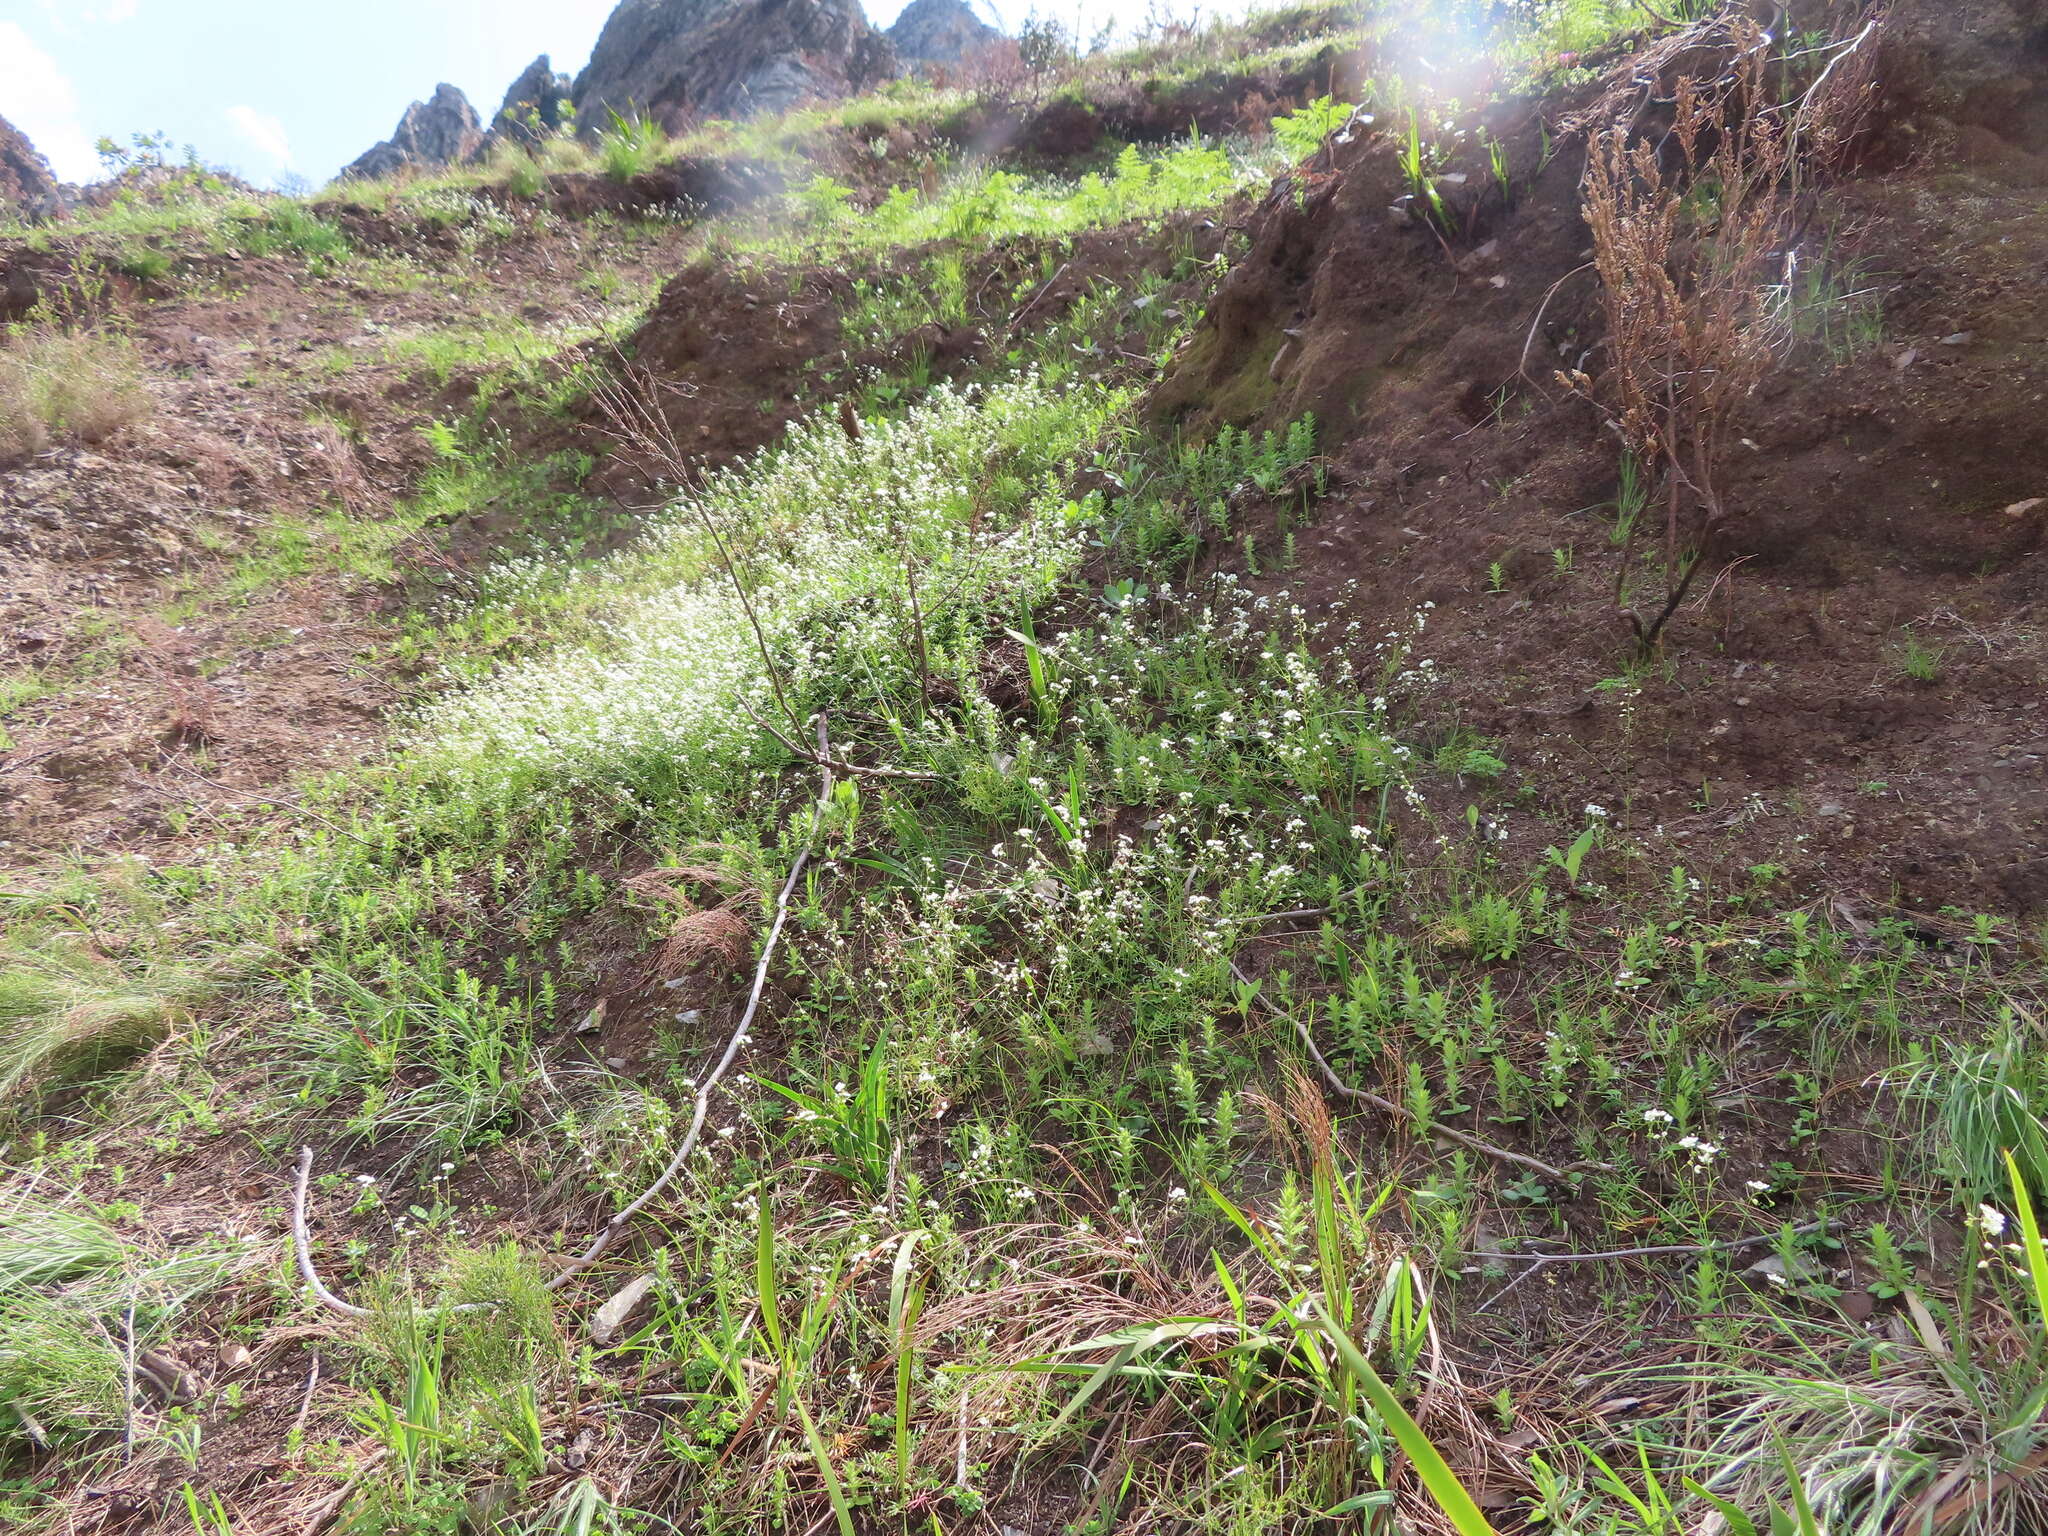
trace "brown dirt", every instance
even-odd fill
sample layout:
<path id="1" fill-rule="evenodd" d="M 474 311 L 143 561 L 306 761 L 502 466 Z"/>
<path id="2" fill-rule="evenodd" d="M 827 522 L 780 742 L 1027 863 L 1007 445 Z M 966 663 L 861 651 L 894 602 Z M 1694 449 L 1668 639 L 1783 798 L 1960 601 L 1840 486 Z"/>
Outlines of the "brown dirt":
<path id="1" fill-rule="evenodd" d="M 1013 342 L 1019 332 L 1057 320 L 1094 282 L 1127 283 L 1139 270 L 1167 268 L 1178 243 L 1205 260 L 1220 248 L 1224 231 L 1211 219 L 1179 219 L 1156 231 L 1132 227 L 1087 232 L 1057 246 L 1031 239 L 1014 241 L 974 262 L 967 274 L 968 324 L 928 323 L 897 337 L 850 331 L 844 318 L 857 276 L 878 283 L 921 273 L 932 248 L 911 248 L 868 270 L 736 263 L 729 255 L 701 255 L 669 281 L 628 350 L 634 362 L 659 378 L 663 412 L 682 449 L 715 463 L 747 454 L 780 436 L 789 425 L 872 375 L 900 375 L 921 355 L 932 380 L 952 378 Z M 608 492 L 625 496 L 646 477 L 622 456 L 606 466 L 601 483 Z M 1055 275 L 1023 305 L 1009 298 L 1019 281 L 1043 268 L 1049 251 L 1057 255 Z"/>
<path id="2" fill-rule="evenodd" d="M 663 402 L 685 448 L 705 463 L 728 462 L 771 441 L 793 420 L 876 370 L 896 375 L 919 352 L 935 378 L 952 377 L 1018 328 L 1008 295 L 1046 260 L 1036 241 L 1015 242 L 971 272 L 976 323 L 888 337 L 848 334 L 841 320 L 853 279 L 846 271 L 681 260 L 693 237 L 684 225 L 560 223 L 508 202 L 520 228 L 470 255 L 450 229 L 349 203 L 324 206 L 359 248 L 463 275 L 454 291 L 315 281 L 285 259 L 181 254 L 162 283 L 92 285 L 106 275 L 78 240 L 0 250 L 0 291 L 22 290 L 23 306 L 83 288 L 134 333 L 157 407 L 150 421 L 94 446 L 65 445 L 0 469 L 0 534 L 21 556 L 0 583 L 0 668 L 41 670 L 64 685 L 12 712 L 0 775 L 0 844 L 11 863 L 60 849 L 159 852 L 220 835 L 224 822 L 269 814 L 295 777 L 374 752 L 386 713 L 418 686 L 417 675 L 387 652 L 406 593 L 359 579 L 314 574 L 229 596 L 236 558 L 271 531 L 345 504 L 352 519 L 380 521 L 414 488 L 430 457 L 416 425 L 469 408 L 473 379 L 443 385 L 384 354 L 387 341 L 491 316 L 510 303 L 533 325 L 574 322 L 592 307 L 577 280 L 609 265 L 628 283 L 675 271 L 628 352 L 663 381 Z M 1030 326 L 1054 320 L 1095 280 L 1123 281 L 1183 244 L 1211 256 L 1223 234 L 1203 220 L 1157 232 L 1102 231 L 1060 247 L 1058 276 L 1032 299 Z M 504 515 L 487 510 L 451 526 L 425 529 L 404 556 L 423 582 L 487 557 L 509 532 Z M 666 205 L 674 188 L 659 177 L 628 185 L 558 177 L 549 194 L 558 206 L 630 214 Z M 494 409 L 534 455 L 567 446 L 606 450 L 595 422 L 549 423 Z M 608 458 L 585 489 L 634 505 L 648 490 L 639 465 Z M 869 276 L 914 274 L 928 252 L 907 251 Z M 173 622 L 162 615 L 181 596 L 197 609 Z"/>
<path id="3" fill-rule="evenodd" d="M 90 448 L 68 444 L 0 469 L 0 534 L 23 555 L 0 579 L 0 667 L 40 669 L 64 685 L 9 714 L 10 748 L 0 762 L 0 844 L 11 861 L 58 849 L 158 850 L 219 833 L 219 817 L 267 813 L 295 775 L 360 758 L 381 735 L 381 719 L 418 681 L 385 652 L 406 594 L 357 579 L 311 576 L 231 597 L 223 590 L 240 554 L 266 534 L 345 503 L 352 519 L 380 521 L 412 490 L 431 459 L 416 426 L 469 409 L 475 378 L 441 384 L 385 354 L 388 342 L 515 311 L 534 326 L 576 322 L 594 308 L 578 281 L 607 266 L 630 284 L 673 273 L 628 352 L 664 381 L 663 403 L 685 448 L 706 463 L 728 462 L 769 442 L 797 417 L 876 370 L 893 375 L 922 353 L 934 378 L 954 377 L 1017 327 L 1007 295 L 1045 260 L 1037 242 L 1017 241 L 973 271 L 974 323 L 889 337 L 847 334 L 841 319 L 853 282 L 849 272 L 684 257 L 695 239 L 684 214 L 740 205 L 781 185 L 770 169 L 732 159 L 693 158 L 623 184 L 592 175 L 556 175 L 532 201 L 481 188 L 516 221 L 515 233 L 470 249 L 452 226 L 344 198 L 319 206 L 358 249 L 422 269 L 417 287 L 313 279 L 293 260 L 171 249 L 167 276 L 143 283 L 106 267 L 82 236 L 0 247 L 0 321 L 48 304 L 132 330 L 157 407 L 150 421 Z M 1213 255 L 1222 233 L 1198 220 L 1157 234 L 1107 230 L 1060 246 L 1058 277 L 1033 299 L 1031 326 L 1055 319 L 1095 278 L 1122 280 L 1182 242 Z M 405 556 L 423 581 L 488 557 L 510 530 L 488 509 L 454 526 L 426 529 Z M 855 133 L 842 134 L 846 175 L 858 185 L 890 180 L 932 147 L 928 135 L 892 131 L 885 161 Z M 609 448 L 594 419 L 550 424 L 495 406 L 492 417 L 537 456 L 560 447 Z M 640 467 L 613 457 L 586 487 L 632 505 L 648 491 Z M 914 273 L 929 253 L 911 250 L 868 273 L 875 280 Z M 160 616 L 180 596 L 200 602 L 180 623 Z"/>
<path id="4" fill-rule="evenodd" d="M 257 811 L 297 774 L 359 759 L 382 734 L 382 715 L 414 685 L 411 672 L 386 654 L 402 594 L 358 578 L 312 573 L 231 595 L 236 560 L 272 531 L 344 506 L 350 520 L 379 522 L 413 489 L 430 456 L 417 425 L 464 410 L 474 381 L 445 386 L 386 351 L 386 342 L 512 311 L 535 326 L 579 322 L 593 307 L 577 280 L 602 266 L 637 284 L 670 266 L 689 233 L 680 227 L 565 227 L 527 218 L 514 235 L 468 257 L 420 232 L 356 230 L 366 245 L 422 254 L 451 281 L 385 288 L 308 275 L 284 260 L 203 255 L 182 259 L 156 297 L 132 287 L 108 295 L 142 354 L 155 409 L 150 420 L 91 447 L 66 445 L 0 468 L 0 540 L 13 556 L 0 576 L 0 669 L 39 668 L 62 685 L 9 714 L 11 747 L 0 761 L 0 841 L 9 862 L 55 848 L 136 851 L 218 834 L 214 817 Z M 0 250 L 0 293 L 71 285 L 93 265 L 74 242 L 48 251 Z M 433 529 L 408 557 L 426 579 L 441 535 Z M 180 835 L 169 813 L 190 805 L 200 816 Z M 162 616 L 181 597 L 197 609 L 180 623 Z"/>
<path id="5" fill-rule="evenodd" d="M 1294 567 L 1256 580 L 1388 627 L 1427 600 L 1440 686 L 1419 702 L 1426 737 L 1466 728 L 1498 738 L 1548 807 L 1573 817 L 1590 800 L 1700 874 L 1725 877 L 1768 858 L 1835 900 L 1850 927 L 1887 898 L 2031 911 L 2045 906 L 2042 556 L 2047 498 L 2048 162 L 1987 127 L 1926 123 L 1907 162 L 1829 191 L 1816 220 L 1888 288 L 1885 347 L 1851 362 L 1796 356 L 1745 421 L 1731 581 L 1685 619 L 1636 693 L 1602 688 L 1630 659 L 1610 601 L 1615 457 L 1590 412 L 1549 383 L 1599 339 L 1569 152 L 1535 174 L 1533 107 L 1495 119 L 1530 175 L 1516 209 L 1466 202 L 1468 238 L 1450 250 L 1386 212 L 1402 190 L 1389 143 L 1354 144 L 1333 173 L 1279 188 L 1251 217 L 1254 247 L 1156 403 L 1161 420 L 1203 431 L 1225 420 L 1276 426 L 1309 409 L 1323 419 L 1338 490 L 1294 537 Z M 220 572 L 197 532 L 276 508 L 312 511 L 338 495 L 331 451 L 302 420 L 314 405 L 354 424 L 366 517 L 413 484 L 424 459 L 410 427 L 444 398 L 394 368 L 365 363 L 340 382 L 301 377 L 301 350 L 350 340 L 353 302 L 376 302 L 381 325 L 428 324 L 433 296 L 311 298 L 289 269 L 244 263 L 249 285 L 231 297 L 164 301 L 138 319 L 162 404 L 156 425 L 113 444 L 0 470 L 0 538 L 30 548 L 32 580 L 7 579 L 8 661 L 76 652 L 78 616 L 98 612 L 133 640 L 109 671 L 8 721 L 20 747 L 0 769 L 4 834 L 37 845 L 162 846 L 164 808 L 194 799 L 193 764 L 245 803 L 299 769 L 357 754 L 406 678 L 362 663 L 386 632 L 376 592 L 295 587 L 173 630 L 154 616 L 174 583 Z M 752 450 L 829 392 L 820 368 L 851 374 L 928 344 L 946 369 L 1003 341 L 1016 316 L 1003 304 L 954 337 L 860 338 L 844 332 L 848 275 L 694 264 L 670 281 L 634 348 L 639 359 L 687 388 L 671 395 L 681 436 L 714 461 Z M 92 1493 L 109 1530 L 182 1519 L 174 1493 L 184 1478 L 307 1523 L 334 1485 L 280 1449 L 303 1400 L 307 1441 L 369 1454 L 343 1417 L 347 1361 L 319 1326 L 255 1338 L 249 1366 L 213 1366 L 236 1317 L 206 1316 L 174 1348 L 204 1378 L 247 1382 L 241 1413 L 209 1413 L 200 1471 L 145 1461 Z M 586 937 L 612 978 L 600 1027 L 572 1034 L 591 997 L 570 1000 L 550 1056 L 653 1077 L 679 1032 L 719 1037 L 739 992 L 716 958 L 668 970 L 624 932 Z M 1569 1377 L 1649 1361 L 1586 1339 L 1594 1281 L 1555 1271 L 1470 1329 L 1513 1359 L 1556 1347 L 1559 1371 L 1514 1382 L 1523 1414 L 1592 1429 L 1656 1405 L 1588 1403 Z M 150 1201 L 166 1238 L 277 1201 L 280 1171 L 267 1155 L 205 1148 L 136 1160 L 150 1186 L 173 1174 L 176 1202 Z M 460 1196 L 519 1213 L 509 1234 L 552 1252 L 583 1211 L 544 1176 L 494 1157 Z M 578 302 L 567 283 L 593 255 L 628 260 L 590 234 L 499 251 L 493 280 L 528 290 L 543 317 Z M 1060 313 L 1096 276 L 1124 276 L 1166 248 L 1114 233 L 1079 241 L 1063 274 L 1032 301 L 1034 326 Z M 1906 623 L 1944 653 L 1932 684 L 1899 677 L 1888 648 Z M 323 1245 L 384 1240 L 376 1220 L 348 1218 L 345 1192 L 315 1207 Z M 1872 1142 L 1848 1129 L 1815 1156 L 1841 1173 L 1874 1172 Z M 1027 244 L 978 274 L 969 291 L 1003 295 L 1040 255 Z M 1270 510 L 1249 522 L 1263 571 L 1284 547 Z M 1048 1479 L 1034 1530 L 1080 1496 Z M 1786 1064 L 1763 1045 L 1744 1064 L 1765 1076 Z M 565 1457 L 529 1498 L 540 1500 L 575 1469 Z M 573 1408 L 548 1424 L 567 1449 L 577 1425 Z M 641 248 L 647 271 L 681 247 Z M 1211 559 L 1248 571 L 1241 545 Z"/>
<path id="6" fill-rule="evenodd" d="M 1223 68 L 1168 85 L 1154 79 L 1132 78 L 1092 85 L 1085 98 L 1063 93 L 1041 104 L 999 102 L 950 127 L 948 131 L 978 154 L 997 155 L 1027 170 L 1081 166 L 1124 144 L 1160 144 L 1187 137 L 1192 126 L 1207 136 L 1265 132 L 1272 117 L 1325 94 L 1354 100 L 1369 72 L 1367 55 L 1331 45 L 1288 70 Z"/>
<path id="7" fill-rule="evenodd" d="M 521 196 L 502 184 L 480 184 L 471 195 L 519 214 L 542 210 L 572 221 L 587 221 L 598 215 L 637 219 L 667 217 L 678 219 L 727 212 L 783 190 L 783 178 L 774 167 L 745 160 L 695 156 L 679 158 L 621 181 L 599 173 L 565 172 L 548 174 L 534 196 Z M 314 206 L 317 214 L 340 225 L 358 247 L 379 250 L 428 248 L 452 249 L 456 243 L 452 229 L 408 215 L 402 202 L 381 206 L 361 201 L 344 190 L 342 195 Z"/>
<path id="8" fill-rule="evenodd" d="M 1297 567 L 1262 578 L 1311 606 L 1365 614 L 1373 635 L 1434 602 L 1427 646 L 1441 680 L 1419 707 L 1428 725 L 1494 736 L 1554 810 L 1598 802 L 1689 869 L 1728 878 L 1764 862 L 1787 865 L 1806 893 L 2036 914 L 2048 908 L 2048 750 L 2045 538 L 2048 526 L 2048 341 L 2048 161 L 2020 142 L 1930 116 L 1889 127 L 1914 148 L 1908 161 L 1820 193 L 1804 243 L 1886 289 L 1883 346 L 1847 362 L 1804 348 L 1759 393 L 1742 421 L 1722 579 L 1690 605 L 1653 664 L 1624 687 L 1633 643 L 1613 604 L 1616 451 L 1591 410 L 1552 382 L 1558 367 L 1599 368 L 1602 325 L 1576 189 L 1583 153 L 1567 148 L 1539 172 L 1534 106 L 1493 113 L 1526 191 L 1506 210 L 1480 165 L 1457 192 L 1466 238 L 1448 244 L 1391 212 L 1406 188 L 1387 139 L 1354 144 L 1331 174 L 1280 185 L 1254 217 L 1254 242 L 1156 402 L 1159 419 L 1202 431 L 1224 421 L 1276 425 L 1313 411 L 1344 488 L 1295 539 Z M 1897 657 L 1907 629 L 1941 657 L 1932 682 L 1903 676 Z M 1251 530 L 1269 567 L 1282 550 L 1272 521 Z M 1241 546 L 1218 557 L 1243 569 Z"/>

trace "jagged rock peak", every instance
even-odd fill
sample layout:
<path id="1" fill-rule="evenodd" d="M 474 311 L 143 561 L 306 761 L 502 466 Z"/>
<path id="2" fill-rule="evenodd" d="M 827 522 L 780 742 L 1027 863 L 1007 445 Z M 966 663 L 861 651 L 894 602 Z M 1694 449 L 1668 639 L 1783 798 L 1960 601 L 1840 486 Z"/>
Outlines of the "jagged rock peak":
<path id="1" fill-rule="evenodd" d="M 513 83 L 491 123 L 488 138 L 494 140 L 502 136 L 529 147 L 554 134 L 572 113 L 573 76 L 554 72 L 548 54 L 539 55 Z"/>
<path id="2" fill-rule="evenodd" d="M 912 62 L 946 65 L 955 65 L 1002 40 L 1004 34 L 978 17 L 966 0 L 911 0 L 885 34 L 901 59 Z"/>
<path id="3" fill-rule="evenodd" d="M 27 137 L 4 118 L 0 118 L 0 204 L 11 204 L 20 209 L 38 210 L 57 195 L 58 184 L 50 166 Z"/>
<path id="4" fill-rule="evenodd" d="M 371 148 L 342 171 L 343 178 L 375 179 L 411 166 L 442 166 L 467 159 L 481 146 L 484 136 L 483 125 L 464 92 L 452 85 L 441 82 L 428 102 L 414 101 L 403 114 L 391 138 Z"/>
<path id="5" fill-rule="evenodd" d="M 646 117 L 672 132 L 706 117 L 742 117 L 863 90 L 897 73 L 896 55 L 884 37 L 871 26 L 858 0 L 622 0 L 607 22 L 574 91 L 579 132 L 592 136 L 608 127 L 612 114 Z"/>

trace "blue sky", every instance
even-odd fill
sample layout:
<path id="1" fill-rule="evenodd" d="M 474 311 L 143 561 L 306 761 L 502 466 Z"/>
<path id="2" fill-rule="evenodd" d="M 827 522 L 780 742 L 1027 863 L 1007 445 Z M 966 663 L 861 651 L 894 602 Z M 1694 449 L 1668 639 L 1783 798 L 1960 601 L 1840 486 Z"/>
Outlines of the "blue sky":
<path id="1" fill-rule="evenodd" d="M 534 56 L 546 51 L 558 70 L 579 70 L 615 0 L 0 0 L 0 113 L 29 136 L 66 180 L 87 179 L 99 171 L 92 147 L 98 136 L 160 131 L 262 185 L 290 172 L 321 182 L 389 132 L 409 101 L 424 98 L 443 79 L 462 88 L 484 116 L 494 110 L 508 85 Z M 1114 0 L 1056 0 L 1047 8 L 1065 19 L 1078 9 L 1092 17 L 1120 13 Z M 879 25 L 891 21 L 904 0 L 869 0 L 869 13 Z M 1024 15 L 1028 0 L 1010 0 L 1002 9 Z"/>

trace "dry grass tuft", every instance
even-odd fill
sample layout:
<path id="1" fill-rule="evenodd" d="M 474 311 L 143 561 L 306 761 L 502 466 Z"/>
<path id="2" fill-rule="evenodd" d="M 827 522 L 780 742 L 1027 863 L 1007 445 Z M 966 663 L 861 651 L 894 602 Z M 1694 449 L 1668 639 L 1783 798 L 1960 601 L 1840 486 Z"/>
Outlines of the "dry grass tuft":
<path id="1" fill-rule="evenodd" d="M 650 869 L 626 879 L 627 888 L 677 909 L 670 930 L 655 958 L 656 969 L 671 976 L 710 960 L 729 966 L 741 964 L 750 951 L 754 930 L 740 910 L 759 894 L 734 870 L 714 865 L 686 865 Z M 702 906 L 688 894 L 691 886 L 725 892 L 721 900 Z"/>
<path id="2" fill-rule="evenodd" d="M 340 424 L 329 418 L 322 418 L 313 424 L 311 445 L 333 486 L 335 497 L 350 516 L 358 516 L 376 508 L 375 489 L 366 475 L 354 444 Z"/>
<path id="3" fill-rule="evenodd" d="M 189 1005 L 214 984 L 208 971 L 154 966 L 135 976 L 92 953 L 71 934 L 43 942 L 12 945 L 0 953 L 0 1100 L 85 1080 L 139 1056 L 165 1041 L 185 1018 Z"/>
<path id="4" fill-rule="evenodd" d="M 99 442 L 150 415 L 153 403 L 143 380 L 143 369 L 129 338 L 114 332 L 67 329 L 45 322 L 13 328 L 0 337 L 0 461 L 34 454 L 55 441 Z"/>

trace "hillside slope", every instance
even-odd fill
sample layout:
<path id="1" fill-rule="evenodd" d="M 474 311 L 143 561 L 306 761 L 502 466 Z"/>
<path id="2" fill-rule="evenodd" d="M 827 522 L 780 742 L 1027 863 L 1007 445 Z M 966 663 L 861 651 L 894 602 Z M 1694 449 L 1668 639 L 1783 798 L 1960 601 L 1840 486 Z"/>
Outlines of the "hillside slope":
<path id="1" fill-rule="evenodd" d="M 2048 1525 L 2048 1312 L 2042 544 L 2048 521 L 2048 16 L 2034 0 L 1798 6 L 1769 34 L 1741 8 L 1296 7 L 1051 62 L 1032 80 L 913 81 L 748 122 L 506 138 L 482 161 L 271 199 L 202 172 L 141 166 L 72 221 L 0 234 L 0 536 L 9 542 L 0 777 L 0 1518 L 23 1531 L 394 1532 L 1705 1532 L 1757 1529 L 2021 1536 Z"/>

